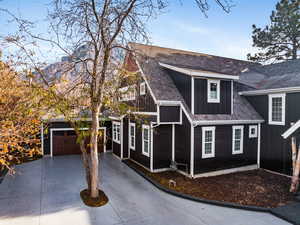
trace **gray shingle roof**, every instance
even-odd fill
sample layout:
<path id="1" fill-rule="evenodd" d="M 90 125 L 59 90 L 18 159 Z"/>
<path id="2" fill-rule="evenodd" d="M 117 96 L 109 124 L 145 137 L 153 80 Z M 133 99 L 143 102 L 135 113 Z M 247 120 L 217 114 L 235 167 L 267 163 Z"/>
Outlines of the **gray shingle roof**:
<path id="1" fill-rule="evenodd" d="M 268 65 L 252 67 L 248 71 L 241 74 L 239 82 L 249 85 L 256 89 L 260 90 L 265 89 L 274 89 L 279 88 L 296 87 L 300 86 L 300 59 L 292 60 L 285 62 Z"/>
<path id="2" fill-rule="evenodd" d="M 195 121 L 224 120 L 262 120 L 262 117 L 257 113 L 246 99 L 238 94 L 239 91 L 248 90 L 249 87 L 239 84 L 234 85 L 234 100 L 233 115 L 219 114 L 209 115 L 201 114 L 193 115 L 180 93 L 167 72 L 157 63 L 162 62 L 170 64 L 182 65 L 195 68 L 211 68 L 212 62 L 218 63 L 223 63 L 224 69 L 221 66 L 215 67 L 219 73 L 237 74 L 237 68 L 244 69 L 246 65 L 249 65 L 249 62 L 208 55 L 198 53 L 169 49 L 146 45 L 134 44 L 130 46 L 136 51 L 137 60 L 146 78 L 155 97 L 159 101 L 179 101 L 183 104 L 191 118 Z M 233 62 L 237 62 L 237 66 L 235 66 Z M 231 63 L 226 64 L 227 61 Z M 230 68 L 231 65 L 234 69 Z M 209 62 L 209 65 L 205 64 Z M 223 60 L 219 59 L 223 58 Z"/>

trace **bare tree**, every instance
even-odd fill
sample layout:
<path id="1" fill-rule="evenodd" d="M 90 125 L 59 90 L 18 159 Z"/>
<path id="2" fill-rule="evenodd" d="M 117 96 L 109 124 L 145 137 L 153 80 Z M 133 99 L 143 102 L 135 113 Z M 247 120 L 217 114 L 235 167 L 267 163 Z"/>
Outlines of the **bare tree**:
<path id="1" fill-rule="evenodd" d="M 148 20 L 162 12 L 167 6 L 168 0 L 62 0 L 53 0 L 52 9 L 49 15 L 49 35 L 36 35 L 32 30 L 34 23 L 14 17 L 18 24 L 22 35 L 10 36 L 6 40 L 18 46 L 23 52 L 30 63 L 36 71 L 52 99 L 50 105 L 55 105 L 71 123 L 78 135 L 81 135 L 78 126 L 73 119 L 78 114 L 73 109 L 75 104 L 91 110 L 90 147 L 91 151 L 88 156 L 83 140 L 80 141 L 80 146 L 83 153 L 83 160 L 86 173 L 86 177 L 91 198 L 97 198 L 99 194 L 98 189 L 99 180 L 98 171 L 99 164 L 98 153 L 98 141 L 99 117 L 107 109 L 120 113 L 127 113 L 129 108 L 118 102 L 119 93 L 118 88 L 124 79 L 135 81 L 135 73 L 123 70 L 121 61 L 124 55 L 124 51 L 131 51 L 127 47 L 129 42 L 149 42 L 146 26 Z M 40 63 L 36 63 L 32 51 L 26 47 L 28 43 L 34 44 L 38 41 L 46 42 L 67 55 L 67 62 L 71 72 L 76 74 L 70 85 L 61 92 L 49 79 L 42 68 Z M 196 0 L 196 3 L 203 13 L 209 9 L 207 0 Z M 225 11 L 229 12 L 231 0 L 215 0 Z M 85 96 L 89 100 L 83 104 L 81 96 Z M 70 95 L 65 94 L 70 92 L 77 93 Z"/>

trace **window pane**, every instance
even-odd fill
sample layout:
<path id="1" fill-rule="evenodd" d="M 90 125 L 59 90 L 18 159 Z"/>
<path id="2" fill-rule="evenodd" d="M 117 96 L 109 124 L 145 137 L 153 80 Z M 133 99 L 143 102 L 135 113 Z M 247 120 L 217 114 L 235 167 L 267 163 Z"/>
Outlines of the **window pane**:
<path id="1" fill-rule="evenodd" d="M 205 142 L 212 142 L 212 131 L 205 131 Z"/>
<path id="2" fill-rule="evenodd" d="M 241 139 L 241 129 L 236 129 L 235 132 L 235 139 Z"/>
<path id="3" fill-rule="evenodd" d="M 272 121 L 274 121 L 281 122 L 282 120 L 282 98 L 280 97 L 274 97 L 276 98 L 272 98 Z"/>
<path id="4" fill-rule="evenodd" d="M 241 144 L 240 140 L 235 140 L 234 149 L 236 151 L 240 151 L 240 142 Z"/>
<path id="5" fill-rule="evenodd" d="M 212 143 L 205 143 L 205 150 L 204 148 L 205 154 L 211 154 L 212 152 Z"/>
<path id="6" fill-rule="evenodd" d="M 134 137 L 131 137 L 131 146 L 134 147 L 135 145 L 135 141 Z"/>
<path id="7" fill-rule="evenodd" d="M 254 135 L 255 133 L 255 128 L 251 128 L 251 134 Z"/>
<path id="8" fill-rule="evenodd" d="M 213 99 L 217 99 L 217 83 L 210 83 L 210 98 Z"/>
<path id="9" fill-rule="evenodd" d="M 148 153 L 149 149 L 148 150 L 149 145 L 148 147 L 148 141 L 144 140 L 144 152 L 147 153 Z"/>
<path id="10" fill-rule="evenodd" d="M 130 128 L 130 132 L 131 136 L 134 136 L 134 126 L 130 126 L 131 130 Z"/>
<path id="11" fill-rule="evenodd" d="M 148 129 L 144 129 L 144 140 L 148 140 L 148 131 L 149 133 Z"/>

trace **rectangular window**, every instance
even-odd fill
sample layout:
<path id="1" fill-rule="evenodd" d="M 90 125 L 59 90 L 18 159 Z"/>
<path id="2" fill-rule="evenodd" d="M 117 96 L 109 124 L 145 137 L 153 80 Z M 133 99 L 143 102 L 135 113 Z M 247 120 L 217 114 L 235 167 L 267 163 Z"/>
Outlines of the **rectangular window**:
<path id="1" fill-rule="evenodd" d="M 143 81 L 140 85 L 140 95 L 145 95 L 146 93 L 146 83 L 144 82 Z"/>
<path id="2" fill-rule="evenodd" d="M 135 134 L 136 136 L 135 131 L 135 123 L 129 123 L 129 143 L 130 149 L 135 150 Z"/>
<path id="3" fill-rule="evenodd" d="M 220 103 L 220 80 L 207 80 L 207 86 L 208 94 L 207 92 L 208 100 L 207 98 L 208 103 Z"/>
<path id="4" fill-rule="evenodd" d="M 148 125 L 143 125 L 142 128 L 142 141 L 143 139 L 142 148 L 142 153 L 147 156 L 149 157 L 150 149 L 150 129 Z"/>
<path id="5" fill-rule="evenodd" d="M 202 127 L 202 158 L 210 158 L 215 157 L 215 127 Z"/>
<path id="6" fill-rule="evenodd" d="M 285 101 L 286 95 L 284 94 L 270 94 L 269 97 L 269 124 L 278 125 L 285 125 Z"/>
<path id="7" fill-rule="evenodd" d="M 258 134 L 257 133 L 257 126 L 255 125 L 251 125 L 253 126 L 249 126 L 249 138 L 257 138 Z"/>
<path id="8" fill-rule="evenodd" d="M 120 144 L 120 129 L 121 131 L 120 126 L 120 122 L 113 122 L 113 141 Z"/>
<path id="9" fill-rule="evenodd" d="M 233 126 L 232 139 L 232 154 L 242 154 L 243 152 L 243 150 L 244 128 L 243 126 Z"/>

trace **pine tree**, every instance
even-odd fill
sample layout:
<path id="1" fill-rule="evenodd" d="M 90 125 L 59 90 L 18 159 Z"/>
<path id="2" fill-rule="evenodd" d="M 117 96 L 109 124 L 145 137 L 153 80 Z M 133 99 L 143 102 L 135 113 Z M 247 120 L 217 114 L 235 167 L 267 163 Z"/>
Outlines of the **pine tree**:
<path id="1" fill-rule="evenodd" d="M 295 59 L 299 58 L 300 44 L 300 0 L 282 0 L 276 4 L 276 10 L 272 12 L 271 17 L 270 15 L 271 24 L 262 29 L 257 27 L 253 24 L 253 31 L 252 35 L 253 43 L 253 47 L 257 47 L 260 51 L 254 55 L 248 54 L 248 59 L 258 62 L 264 62 L 272 60 L 279 61 L 291 59 Z"/>

